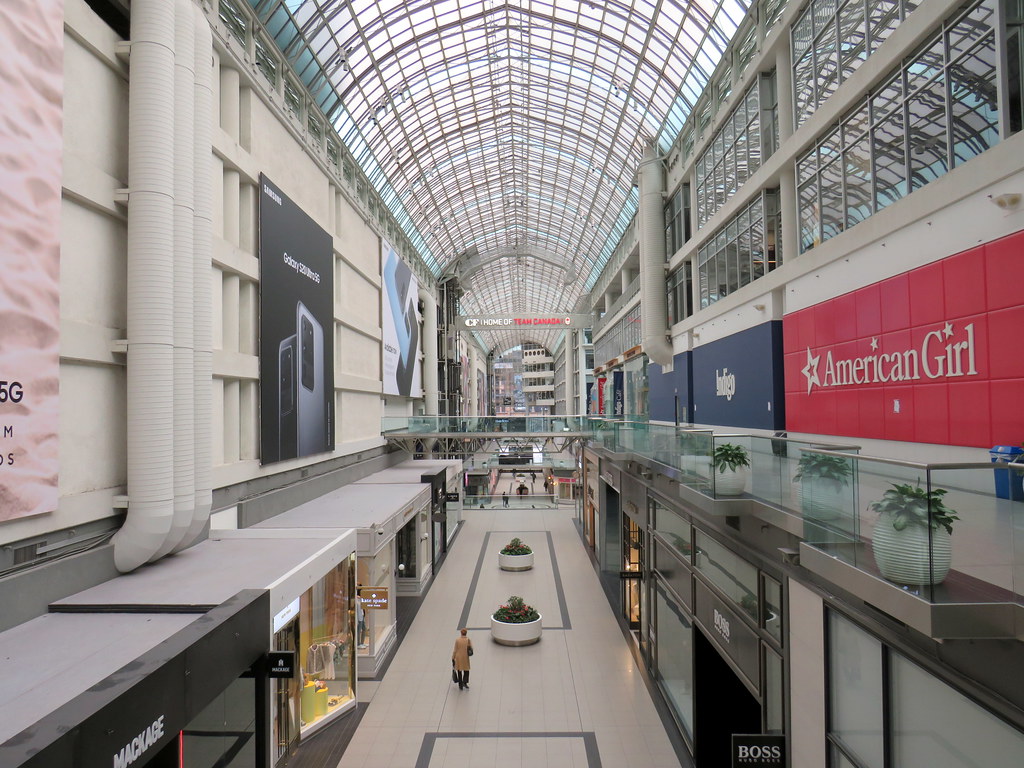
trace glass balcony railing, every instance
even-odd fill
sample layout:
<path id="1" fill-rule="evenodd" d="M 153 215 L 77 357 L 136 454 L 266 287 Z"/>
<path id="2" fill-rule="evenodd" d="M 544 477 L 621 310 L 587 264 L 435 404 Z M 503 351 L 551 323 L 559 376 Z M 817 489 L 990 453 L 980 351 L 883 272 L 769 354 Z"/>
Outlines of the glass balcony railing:
<path id="1" fill-rule="evenodd" d="M 385 419 L 385 431 L 431 432 L 442 431 L 510 432 L 522 436 L 566 431 L 585 435 L 591 443 L 615 454 L 627 454 L 672 468 L 680 483 L 719 501 L 741 497 L 765 504 L 801 519 L 803 542 L 832 558 L 885 580 L 934 604 L 1024 603 L 1024 500 L 1018 500 L 1024 464 L 988 463 L 929 464 L 860 456 L 858 446 L 828 445 L 785 438 L 730 434 L 630 420 L 572 416 L 540 417 L 461 418 L 435 417 Z M 1018 491 L 996 494 L 993 473 L 1007 482 Z M 538 502 L 512 500 L 518 505 Z"/>
<path id="2" fill-rule="evenodd" d="M 1024 591 L 1024 505 L 1019 501 L 1001 498 L 993 492 L 993 471 L 1024 472 L 1024 468 L 1001 463 L 925 464 L 864 457 L 849 457 L 850 473 L 840 492 L 829 501 L 818 495 L 812 513 L 804 506 L 805 542 L 857 568 L 876 575 L 933 603 L 1021 602 Z M 816 450 L 817 457 L 837 458 L 837 453 Z"/>

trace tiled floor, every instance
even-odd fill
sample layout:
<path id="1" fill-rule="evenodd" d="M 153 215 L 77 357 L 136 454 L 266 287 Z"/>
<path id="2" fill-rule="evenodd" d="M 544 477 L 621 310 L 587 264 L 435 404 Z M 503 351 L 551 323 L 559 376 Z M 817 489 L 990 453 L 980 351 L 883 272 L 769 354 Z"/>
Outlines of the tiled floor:
<path id="1" fill-rule="evenodd" d="M 382 681 L 360 684 L 359 697 L 370 702 L 340 762 L 340 768 L 472 768 L 479 766 L 546 768 L 611 768 L 681 766 L 632 654 L 602 591 L 596 574 L 572 520 L 572 508 L 466 510 L 465 524 Z M 541 612 L 545 629 L 539 644 L 516 648 L 497 645 L 490 640 L 489 615 L 511 595 L 520 595 Z M 451 681 L 451 650 L 460 625 L 468 627 L 475 647 L 469 690 L 461 691 Z M 524 572 L 502 572 L 497 565 L 497 551 L 513 536 L 522 537 L 535 551 L 535 568 Z"/>

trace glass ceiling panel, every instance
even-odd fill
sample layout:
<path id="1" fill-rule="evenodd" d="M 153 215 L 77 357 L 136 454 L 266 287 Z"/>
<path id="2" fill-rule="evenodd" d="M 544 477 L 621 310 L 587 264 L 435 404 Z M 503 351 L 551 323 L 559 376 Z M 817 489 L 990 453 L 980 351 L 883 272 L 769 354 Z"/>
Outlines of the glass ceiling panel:
<path id="1" fill-rule="evenodd" d="M 382 199 L 387 203 L 436 276 L 460 271 L 482 254 L 487 262 L 468 276 L 463 303 L 466 312 L 568 312 L 593 285 L 635 211 L 638 197 L 632 183 L 645 144 L 654 140 L 665 152 L 693 107 L 752 0 L 573 1 L 558 0 L 248 0 L 302 81 L 311 89 Z"/>

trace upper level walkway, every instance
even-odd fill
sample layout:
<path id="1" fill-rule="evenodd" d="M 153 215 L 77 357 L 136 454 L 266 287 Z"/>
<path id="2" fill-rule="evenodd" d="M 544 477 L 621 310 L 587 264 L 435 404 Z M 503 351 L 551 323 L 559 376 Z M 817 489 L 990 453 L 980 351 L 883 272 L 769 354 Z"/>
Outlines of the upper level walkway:
<path id="1" fill-rule="evenodd" d="M 370 702 L 345 752 L 339 768 L 465 768 L 472 765 L 500 768 L 677 768 L 682 764 L 661 720 L 631 646 L 633 642 L 617 623 L 574 521 L 572 506 L 531 509 L 466 509 L 463 526 L 382 681 L 359 681 L 359 699 Z M 542 614 L 543 636 L 537 644 L 520 647 L 497 645 L 490 638 L 490 615 L 512 595 L 521 596 Z M 468 690 L 462 691 L 451 680 L 451 651 L 460 627 L 467 627 L 474 648 Z M 520 573 L 499 570 L 496 554 L 513 536 L 522 538 L 535 552 L 535 568 Z"/>
<path id="2" fill-rule="evenodd" d="M 935 639 L 1024 638 L 1024 465 L 998 462 L 929 463 L 859 455 L 859 446 L 835 445 L 633 421 L 574 416 L 536 417 L 495 417 L 385 420 L 385 435 L 410 435 L 422 447 L 438 434 L 451 440 L 451 453 L 474 444 L 474 429 L 499 445 L 536 445 L 556 440 L 559 433 L 621 463 L 629 462 L 649 480 L 658 475 L 678 485 L 674 491 L 687 506 L 713 516 L 755 515 L 791 534 L 796 544 L 788 557 Z M 917 545 L 897 543 L 899 558 L 917 560 L 916 575 L 887 571 L 882 547 L 892 525 L 878 526 L 883 508 L 890 523 L 918 518 L 926 533 Z M 733 471 L 722 456 L 738 449 L 746 462 L 738 489 L 730 489 Z M 899 494 L 907 514 L 898 518 L 888 507 L 894 492 Z M 952 530 L 952 539 L 946 540 L 946 522 Z M 433 426 L 447 431 L 431 434 Z"/>

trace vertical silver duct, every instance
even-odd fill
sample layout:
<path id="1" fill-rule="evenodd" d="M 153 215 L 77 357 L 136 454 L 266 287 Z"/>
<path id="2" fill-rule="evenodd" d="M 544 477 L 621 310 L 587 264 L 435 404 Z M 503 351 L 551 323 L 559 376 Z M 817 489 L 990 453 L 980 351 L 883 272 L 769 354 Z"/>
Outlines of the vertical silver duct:
<path id="1" fill-rule="evenodd" d="M 468 411 L 470 416 L 479 416 L 478 399 L 479 399 L 477 375 L 476 376 L 477 356 L 477 347 L 470 341 L 469 346 L 468 362 L 469 368 L 469 382 L 470 388 L 469 399 L 470 399 Z"/>
<path id="2" fill-rule="evenodd" d="M 665 265 L 664 210 L 664 172 L 660 156 L 655 145 L 651 144 L 646 148 L 639 167 L 639 206 L 638 213 L 640 249 L 642 331 L 642 346 L 651 361 L 663 365 L 672 364 L 672 346 L 668 339 L 668 321 Z"/>
<path id="3" fill-rule="evenodd" d="M 115 566 L 126 573 L 147 562 L 160 549 L 171 529 L 173 514 L 173 356 L 174 138 L 174 5 L 163 0 L 136 0 L 132 3 L 129 96 L 128 157 L 129 189 L 127 239 L 127 474 L 129 505 L 127 519 L 113 539 Z"/>
<path id="4" fill-rule="evenodd" d="M 194 423 L 195 511 L 188 531 L 177 550 L 182 549 L 194 543 L 204 530 L 209 518 L 212 502 L 212 397 L 213 393 L 212 362 L 213 353 L 212 298 L 213 209 L 214 203 L 212 172 L 213 89 L 212 34 L 208 21 L 198 6 L 193 6 L 193 27 L 195 35 L 195 121 L 193 163 L 195 214 L 193 230 L 194 286 Z"/>
<path id="5" fill-rule="evenodd" d="M 419 292 L 419 297 L 423 304 L 423 349 L 424 353 L 423 368 L 423 381 L 425 416 L 437 416 L 439 392 L 438 385 L 438 345 L 437 322 L 437 304 L 432 294 L 421 286 Z"/>
<path id="6" fill-rule="evenodd" d="M 193 251 L 194 193 L 194 138 L 195 74 L 196 58 L 192 0 L 176 0 L 175 5 L 174 175 L 174 503 L 172 527 L 165 542 L 152 559 L 163 557 L 179 545 L 189 530 L 195 511 L 194 365 L 193 312 L 194 274 Z"/>

